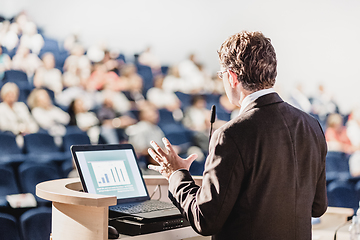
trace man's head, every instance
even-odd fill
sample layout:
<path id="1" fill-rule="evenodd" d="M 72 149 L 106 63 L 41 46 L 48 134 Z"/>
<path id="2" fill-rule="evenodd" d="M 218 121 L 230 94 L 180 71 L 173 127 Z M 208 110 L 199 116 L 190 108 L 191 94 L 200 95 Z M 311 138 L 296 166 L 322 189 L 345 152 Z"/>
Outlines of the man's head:
<path id="1" fill-rule="evenodd" d="M 243 31 L 231 36 L 222 44 L 218 53 L 221 66 L 224 70 L 229 70 L 237 75 L 237 79 L 245 90 L 252 92 L 273 87 L 277 73 L 276 69 L 277 65 L 276 55 L 270 39 L 265 37 L 261 32 L 253 32 Z"/>

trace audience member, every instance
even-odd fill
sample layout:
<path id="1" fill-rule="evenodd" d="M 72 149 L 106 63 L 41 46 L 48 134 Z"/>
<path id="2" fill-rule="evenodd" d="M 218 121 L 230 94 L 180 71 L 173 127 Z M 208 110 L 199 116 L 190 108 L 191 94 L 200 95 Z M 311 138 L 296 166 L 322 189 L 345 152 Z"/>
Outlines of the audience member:
<path id="1" fill-rule="evenodd" d="M 327 127 L 325 132 L 325 136 L 328 148 L 328 151 L 337 151 L 344 152 L 348 154 L 352 154 L 354 152 L 354 148 L 351 143 L 350 139 L 348 138 L 346 129 L 344 125 L 343 124 L 343 117 L 339 114 L 337 114 L 333 113 L 335 114 L 330 114 L 327 119 Z"/>
<path id="2" fill-rule="evenodd" d="M 360 108 L 358 107 L 357 107 L 353 109 L 346 124 L 347 130 L 347 135 L 349 138 L 351 142 L 354 147 L 360 149 Z"/>
<path id="3" fill-rule="evenodd" d="M 145 65 L 151 67 L 153 75 L 156 76 L 160 74 L 161 74 L 161 63 L 157 56 L 152 52 L 152 48 L 150 47 L 148 47 L 139 55 L 138 60 L 140 64 Z"/>
<path id="4" fill-rule="evenodd" d="M 41 49 L 44 45 L 44 40 L 42 36 L 37 32 L 37 28 L 35 23 L 30 21 L 27 21 L 22 29 L 22 33 L 23 33 L 20 39 L 20 45 L 26 47 L 31 50 L 31 52 L 35 54 L 39 54 Z"/>
<path id="5" fill-rule="evenodd" d="M 124 90 L 129 92 L 130 94 L 130 100 L 131 100 L 137 103 L 141 103 L 145 98 L 142 93 L 143 87 L 143 80 L 141 76 L 137 73 L 137 69 L 135 65 L 133 64 L 126 64 L 120 69 L 121 77 L 122 81 L 124 81 Z"/>
<path id="6" fill-rule="evenodd" d="M 97 90 L 102 90 L 105 84 L 113 82 L 115 87 L 117 82 L 122 81 L 116 73 L 112 71 L 108 71 L 105 65 L 101 63 L 98 63 L 94 65 L 94 70 L 91 74 L 89 79 L 87 83 L 88 84 L 93 88 Z"/>
<path id="7" fill-rule="evenodd" d="M 42 129 L 47 130 L 49 134 L 56 137 L 58 145 L 62 139 L 58 136 L 63 136 L 66 132 L 65 126 L 69 123 L 70 119 L 69 115 L 58 107 L 54 106 L 49 96 L 48 92 L 44 89 L 34 89 L 30 94 L 28 100 L 28 104 L 31 110 L 32 115 Z"/>
<path id="8" fill-rule="evenodd" d="M 98 103 L 96 97 L 97 94 L 97 90 L 92 87 L 91 85 L 87 84 L 87 79 L 85 78 L 80 78 L 80 84 L 69 87 L 63 90 L 62 92 L 55 96 L 55 100 L 57 104 L 66 107 L 68 107 L 72 101 L 79 97 L 82 98 L 86 108 L 92 110 L 98 107 Z"/>
<path id="9" fill-rule="evenodd" d="M 20 32 L 19 26 L 16 22 L 10 23 L 9 21 L 5 21 L 3 25 L 4 32 L 3 35 L 1 43 L 8 51 L 12 51 L 14 49 L 18 46 L 19 40 L 18 36 Z"/>
<path id="10" fill-rule="evenodd" d="M 205 77 L 203 73 L 199 67 L 199 63 L 196 61 L 195 56 L 194 54 L 190 54 L 189 58 L 184 60 L 183 61 L 179 63 L 178 68 L 180 77 L 185 80 L 186 84 L 185 83 L 184 88 L 182 91 L 185 93 L 199 93 L 203 88 L 205 84 Z"/>
<path id="11" fill-rule="evenodd" d="M 328 115 L 329 114 L 338 112 L 338 108 L 336 104 L 333 100 L 331 94 L 325 90 L 325 88 L 321 83 L 318 87 L 318 91 L 316 93 L 312 98 L 312 113 L 318 116 L 321 123 L 327 122 L 326 121 L 326 119 Z"/>
<path id="12" fill-rule="evenodd" d="M 298 83 L 300 84 L 297 84 L 296 88 L 295 88 L 290 91 L 289 103 L 305 112 L 310 113 L 311 111 L 312 106 L 308 97 L 304 94 L 302 84 Z"/>
<path id="13" fill-rule="evenodd" d="M 186 81 L 182 78 L 180 76 L 178 67 L 176 65 L 169 67 L 168 74 L 164 77 L 163 88 L 164 90 L 170 92 L 178 92 L 176 91 L 182 92 L 186 92 L 185 87 L 186 89 Z"/>
<path id="14" fill-rule="evenodd" d="M 154 83 L 154 87 L 150 88 L 147 92 L 147 100 L 153 104 L 159 109 L 164 108 L 168 110 L 169 111 L 179 111 L 181 106 L 181 102 L 180 101 L 174 92 L 168 91 L 166 91 L 163 87 L 164 76 L 160 75 L 155 78 Z"/>
<path id="15" fill-rule="evenodd" d="M 73 73 L 79 71 L 78 76 L 79 74 L 80 78 L 85 79 L 89 78 L 91 74 L 91 61 L 84 55 L 85 51 L 83 46 L 79 43 L 74 43 L 70 52 L 71 55 L 67 57 L 64 63 L 63 69 L 65 73 L 66 72 L 69 71 Z"/>
<path id="16" fill-rule="evenodd" d="M 123 92 L 114 90 L 113 85 L 115 84 L 111 83 L 107 83 L 106 85 L 105 83 L 103 90 L 96 93 L 96 99 L 98 103 L 99 107 L 104 101 L 106 97 L 112 100 L 113 106 L 114 111 L 118 114 L 125 114 L 129 111 L 130 111 L 132 107 L 131 103 L 128 99 Z"/>
<path id="17" fill-rule="evenodd" d="M 140 107 L 139 111 L 139 117 L 140 121 L 134 125 L 130 126 L 126 129 L 126 133 L 129 137 L 129 143 L 133 145 L 138 157 L 144 156 L 148 164 L 149 163 L 154 161 L 148 156 L 148 148 L 151 146 L 150 143 L 151 140 L 155 140 L 159 142 L 163 142 L 161 140 L 164 136 L 164 134 L 157 124 L 159 120 L 159 114 L 157 108 L 152 104 L 148 102 L 144 102 L 144 104 Z"/>
<path id="18" fill-rule="evenodd" d="M 125 139 L 119 138 L 119 133 L 115 129 L 124 129 L 127 127 L 136 123 L 136 120 L 131 117 L 127 115 L 121 115 L 115 111 L 113 99 L 111 95 L 104 98 L 103 103 L 101 107 L 98 111 L 97 115 L 101 125 L 101 135 L 107 143 L 112 144 L 117 144 Z M 127 138 L 125 135 L 121 138 Z"/>
<path id="19" fill-rule="evenodd" d="M 33 133 L 37 132 L 39 128 L 28 109 L 25 103 L 17 101 L 19 96 L 19 89 L 15 83 L 7 82 L 1 89 L 1 97 L 3 102 L 0 103 L 0 131 L 7 131 L 11 132 L 16 135 L 24 135 L 29 133 Z M 22 139 L 17 138 L 19 139 L 18 143 L 21 145 Z"/>
<path id="20" fill-rule="evenodd" d="M 60 70 L 56 68 L 55 67 L 55 60 L 54 55 L 50 52 L 46 52 L 42 57 L 43 66 L 40 67 L 36 70 L 33 83 L 35 87 L 40 88 L 42 87 L 47 88 L 53 91 L 56 95 L 60 94 L 63 89 L 62 80 L 62 74 Z"/>
<path id="21" fill-rule="evenodd" d="M 78 126 L 82 131 L 87 132 L 91 142 L 92 144 L 98 143 L 100 131 L 99 126 L 99 120 L 94 112 L 91 112 L 87 110 L 82 99 L 80 98 L 75 98 L 70 105 L 68 112 L 70 117 L 69 125 L 74 126 Z"/>
<path id="22" fill-rule="evenodd" d="M 193 131 L 194 131 L 194 137 L 195 145 L 201 148 L 202 151 L 207 152 L 208 150 L 209 135 L 210 125 L 210 111 L 206 107 L 206 101 L 203 95 L 192 95 L 191 106 L 185 109 L 184 114 L 183 122 L 184 126 Z"/>
<path id="23" fill-rule="evenodd" d="M 29 79 L 32 79 L 36 70 L 41 66 L 42 66 L 42 62 L 36 54 L 32 53 L 30 53 L 30 51 L 27 47 L 23 46 L 19 46 L 14 57 L 12 59 L 12 69 L 24 71 L 27 75 Z"/>

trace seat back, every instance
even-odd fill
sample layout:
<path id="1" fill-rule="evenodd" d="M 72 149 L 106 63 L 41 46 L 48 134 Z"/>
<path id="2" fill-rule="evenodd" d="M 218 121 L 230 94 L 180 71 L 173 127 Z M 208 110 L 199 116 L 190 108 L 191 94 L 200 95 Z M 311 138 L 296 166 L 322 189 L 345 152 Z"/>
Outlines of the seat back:
<path id="1" fill-rule="evenodd" d="M 22 152 L 22 151 L 19 147 L 16 142 L 16 136 L 12 134 L 8 133 L 0 133 L 0 151 L 2 155 L 7 154 L 5 155 L 12 154 L 21 154 Z"/>
<path id="2" fill-rule="evenodd" d="M 354 185 L 353 183 L 346 181 L 341 181 L 337 180 L 330 183 L 327 187 L 328 205 L 334 207 L 339 207 L 352 208 L 356 211 L 359 205 L 359 200 L 358 200 Z"/>
<path id="3" fill-rule="evenodd" d="M 29 210 L 22 214 L 20 218 L 20 222 L 21 230 L 23 237 L 23 239 L 30 240 L 48 240 L 50 239 L 51 227 L 51 208 L 45 207 L 39 207 L 41 208 L 37 208 Z"/>
<path id="4" fill-rule="evenodd" d="M 18 225 L 16 219 L 11 215 L 4 213 L 0 213 L 0 239 L 9 240 L 20 240 L 20 237 Z"/>
<path id="5" fill-rule="evenodd" d="M 7 82 L 14 82 L 19 88 L 20 89 L 32 89 L 32 86 L 28 80 L 27 74 L 25 72 L 18 70 L 7 70 L 9 71 L 5 71 L 4 77 L 2 81 L 3 81 L 4 85 Z"/>
<path id="6" fill-rule="evenodd" d="M 56 168 L 50 165 L 38 163 L 30 162 L 26 162 L 22 164 L 21 164 L 18 169 L 19 175 L 19 179 L 22 192 L 27 193 L 32 193 L 35 197 L 35 190 L 36 186 L 38 183 L 50 180 L 58 179 L 61 177 L 60 176 Z M 36 197 L 36 199 L 41 201 L 40 199 Z"/>
<path id="7" fill-rule="evenodd" d="M 11 167 L 0 165 L 0 197 L 4 197 L 7 195 L 13 194 L 17 194 L 19 193 L 19 189 L 18 188 L 17 183 L 14 172 Z"/>
<path id="8" fill-rule="evenodd" d="M 34 134 L 29 134 L 24 136 L 24 149 L 25 153 L 35 153 L 39 154 L 44 153 L 48 153 L 59 152 L 59 147 L 57 147 L 52 136 L 47 133 L 32 133 Z"/>
<path id="9" fill-rule="evenodd" d="M 70 146 L 72 145 L 87 144 L 91 144 L 90 139 L 86 133 L 86 132 L 82 133 L 73 133 L 67 134 L 63 136 L 63 148 L 65 152 L 69 152 L 70 154 Z"/>
<path id="10" fill-rule="evenodd" d="M 340 152 L 331 151 L 327 153 L 326 158 L 326 172 L 328 173 L 332 172 L 343 173 L 349 173 L 349 158 L 345 153 L 341 152 Z"/>

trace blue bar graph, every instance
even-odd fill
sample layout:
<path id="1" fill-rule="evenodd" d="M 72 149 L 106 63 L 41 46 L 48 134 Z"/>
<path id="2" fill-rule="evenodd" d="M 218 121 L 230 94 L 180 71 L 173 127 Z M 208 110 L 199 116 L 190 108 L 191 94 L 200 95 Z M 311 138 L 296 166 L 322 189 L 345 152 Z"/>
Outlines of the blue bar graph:
<path id="1" fill-rule="evenodd" d="M 126 167 L 124 163 L 124 161 L 118 160 L 112 160 L 114 161 L 91 162 L 97 182 L 99 187 L 112 186 L 130 184 L 130 179 L 128 175 Z"/>

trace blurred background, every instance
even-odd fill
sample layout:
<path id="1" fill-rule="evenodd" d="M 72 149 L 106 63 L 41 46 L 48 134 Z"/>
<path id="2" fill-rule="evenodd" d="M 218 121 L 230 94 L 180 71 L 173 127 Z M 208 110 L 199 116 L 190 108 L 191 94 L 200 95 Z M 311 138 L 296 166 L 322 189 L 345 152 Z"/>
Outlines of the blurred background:
<path id="1" fill-rule="evenodd" d="M 238 115 L 239 108 L 229 102 L 216 72 L 220 70 L 217 51 L 226 38 L 242 30 L 259 31 L 271 39 L 277 54 L 278 74 L 275 89 L 286 101 L 316 118 L 324 131 L 328 147 L 326 163 L 327 192 L 330 206 L 358 209 L 360 196 L 360 99 L 358 94 L 360 87 L 360 0 L 298 0 L 294 1 L 276 0 L 233 1 L 227 0 L 184 0 L 180 1 L 150 0 L 0 0 L 0 231 L 0 239 L 48 239 L 51 226 L 51 203 L 35 196 L 35 186 L 40 182 L 61 178 L 78 176 L 69 149 L 74 144 L 131 143 L 135 149 L 142 174 L 159 174 L 146 168 L 152 161 L 147 152 L 150 140 L 160 143 L 163 136 L 168 138 L 180 156 L 185 157 L 192 153 L 199 154 L 189 170 L 192 175 L 202 175 L 208 150 L 211 106 L 215 104 L 217 111 L 214 130 Z"/>
<path id="2" fill-rule="evenodd" d="M 360 19 L 360 2 L 355 0 L 297 0 L 293 1 L 277 0 L 269 1 L 263 0 L 247 1 L 215 0 L 177 1 L 155 0 L 151 1 L 143 0 L 128 1 L 108 0 L 99 1 L 91 0 L 72 0 L 54 1 L 32 0 L 1 0 L 0 14 L 10 18 L 24 9 L 28 15 L 46 34 L 59 40 L 64 40 L 66 36 L 76 33 L 86 47 L 101 42 L 106 43 L 109 48 L 131 55 L 151 46 L 153 51 L 164 64 L 178 63 L 191 53 L 195 53 L 206 69 L 212 72 L 218 70 L 217 50 L 225 38 L 241 30 L 256 30 L 261 31 L 272 40 L 278 56 L 278 70 L 277 87 L 284 96 L 298 83 L 302 83 L 305 92 L 313 95 L 319 83 L 323 84 L 339 103 L 341 112 L 349 112 L 356 101 L 360 59 L 359 31 Z"/>

